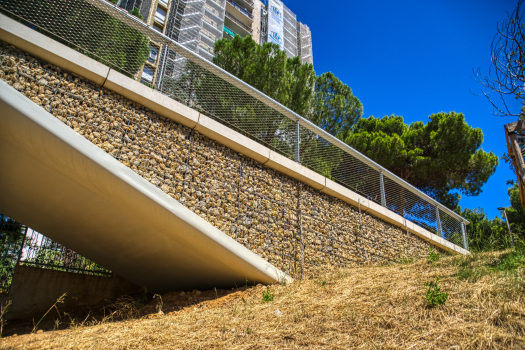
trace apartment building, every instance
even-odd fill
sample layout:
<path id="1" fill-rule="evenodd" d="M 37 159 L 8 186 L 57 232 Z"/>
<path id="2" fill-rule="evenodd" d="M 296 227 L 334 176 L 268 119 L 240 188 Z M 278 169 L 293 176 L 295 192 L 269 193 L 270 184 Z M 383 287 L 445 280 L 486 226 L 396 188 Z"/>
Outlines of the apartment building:
<path id="1" fill-rule="evenodd" d="M 311 32 L 308 26 L 297 20 L 297 16 L 280 0 L 268 0 L 262 9 L 261 24 L 261 38 L 260 43 L 267 42 L 272 42 L 278 44 L 286 53 L 288 57 L 293 57 L 300 56 L 302 63 L 309 63 L 313 64 L 312 47 Z"/>
<path id="2" fill-rule="evenodd" d="M 138 8 L 146 23 L 156 30 L 166 35 L 196 53 L 209 60 L 213 58 L 214 53 L 213 49 L 215 41 L 224 38 L 232 39 L 236 35 L 243 37 L 250 35 L 259 44 L 272 41 L 278 43 L 289 57 L 300 56 L 303 62 L 313 63 L 311 44 L 311 34 L 309 28 L 298 21 L 296 15 L 279 0 L 210 0 L 121 0 L 117 5 L 129 11 Z M 158 44 L 151 42 L 150 49 L 150 56 L 144 66 L 140 77 L 142 82 L 160 87 L 164 76 L 173 77 L 185 62 L 184 58 Z"/>

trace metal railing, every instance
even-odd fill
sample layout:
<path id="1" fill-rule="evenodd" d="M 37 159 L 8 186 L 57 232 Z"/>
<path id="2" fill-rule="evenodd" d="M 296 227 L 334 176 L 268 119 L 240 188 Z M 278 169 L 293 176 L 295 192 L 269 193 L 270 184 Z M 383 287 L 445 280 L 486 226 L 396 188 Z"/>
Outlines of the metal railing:
<path id="1" fill-rule="evenodd" d="M 155 87 L 163 93 L 198 110 L 291 159 L 315 171 L 460 246 L 467 247 L 464 226 L 468 221 L 381 166 L 358 152 L 343 142 L 311 122 L 185 47 L 153 29 L 114 5 L 102 0 L 58 0 L 46 7 L 19 0 L 0 0 L 0 9 L 11 16 L 30 23 L 35 28 L 57 39 L 74 46 L 89 55 L 131 76 L 137 73 L 122 61 L 123 56 L 129 60 L 134 59 L 138 48 L 129 43 L 141 42 L 137 38 L 138 33 L 163 46 L 163 57 L 172 59 L 173 64 L 163 71 Z M 135 41 L 117 41 L 99 48 L 95 39 L 112 37 L 117 29 L 124 31 Z M 106 24 L 116 20 L 121 27 Z"/>
<path id="2" fill-rule="evenodd" d="M 245 30 L 250 33 L 254 33 L 253 32 L 252 28 L 251 28 L 241 21 L 236 17 L 234 15 L 227 11 L 225 11 L 225 13 L 226 17 L 233 21 L 234 23 L 238 25 Z"/>
<path id="3" fill-rule="evenodd" d="M 253 15 L 244 9 L 238 4 L 235 1 L 231 0 L 227 0 L 228 4 L 229 3 L 235 8 L 248 17 L 253 20 Z"/>
<path id="4" fill-rule="evenodd" d="M 2 256 L 0 264 L 0 291 L 3 293 L 8 293 L 11 285 L 15 270 L 15 265 L 23 265 L 66 272 L 70 272 L 108 277 L 112 275 L 112 272 L 71 250 L 53 241 L 47 237 L 10 218 L 0 214 L 0 252 Z"/>

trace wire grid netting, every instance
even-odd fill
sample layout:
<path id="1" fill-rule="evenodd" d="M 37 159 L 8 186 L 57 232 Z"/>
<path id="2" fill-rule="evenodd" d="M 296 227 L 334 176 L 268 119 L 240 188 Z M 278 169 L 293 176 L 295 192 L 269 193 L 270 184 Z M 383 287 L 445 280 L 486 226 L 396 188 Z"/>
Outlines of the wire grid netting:
<path id="1" fill-rule="evenodd" d="M 43 235 L 1 214 L 0 215 L 0 240 L 2 259 L 0 267 L 0 291 L 3 293 L 8 293 L 11 285 L 15 270 L 17 264 L 55 270 L 59 271 L 80 273 L 101 276 L 111 276 L 112 272 Z"/>
<path id="2" fill-rule="evenodd" d="M 92 275 L 105 276 L 112 276 L 111 271 L 86 258 L 43 235 L 29 228 L 26 234 L 21 256 L 19 261 L 23 265 L 37 267 L 67 272 L 73 272 Z"/>
<path id="3" fill-rule="evenodd" d="M 279 104 L 233 77 L 208 61 L 192 53 L 188 41 L 184 47 L 157 32 L 104 0 L 37 0 L 30 2 L 15 0 L 0 0 L 2 10 L 32 24 L 35 28 L 56 39 L 68 44 L 132 77 L 137 77 L 142 64 L 148 58 L 150 41 L 162 46 L 155 88 L 167 95 L 211 117 L 291 159 L 295 159 L 307 167 L 345 186 L 379 204 L 383 204 L 379 166 L 356 152 Z M 450 217 L 447 221 L 455 221 L 458 225 L 448 225 L 446 230 L 439 229 L 436 204 L 425 195 L 398 179 L 386 169 L 383 173 L 384 187 L 384 198 L 389 209 L 437 234 L 446 233 L 445 238 L 455 237 L 449 230 L 460 226 L 461 218 L 447 209 L 440 207 Z M 300 125 L 298 134 L 296 125 L 299 120 Z"/>
<path id="4" fill-rule="evenodd" d="M 429 245 L 421 239 L 404 234 L 403 230 L 386 223 L 340 200 L 322 193 L 298 181 L 247 158 L 193 130 L 162 117 L 139 105 L 79 77 L 62 71 L 57 67 L 46 64 L 0 42 L 0 78 L 5 81 L 84 137 L 222 231 L 288 274 L 298 277 L 306 269 L 330 263 L 346 266 L 353 263 L 397 261 L 402 253 L 412 256 L 426 253 Z"/>

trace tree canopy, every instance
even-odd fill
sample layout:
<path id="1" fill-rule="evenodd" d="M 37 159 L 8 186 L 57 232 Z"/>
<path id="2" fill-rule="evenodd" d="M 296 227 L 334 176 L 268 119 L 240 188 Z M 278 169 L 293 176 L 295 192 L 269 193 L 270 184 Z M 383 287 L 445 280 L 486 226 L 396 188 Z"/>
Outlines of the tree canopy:
<path id="1" fill-rule="evenodd" d="M 353 95 L 351 88 L 342 82 L 331 72 L 327 72 L 317 77 L 315 85 L 315 109 L 313 115 L 310 119 L 311 121 L 331 134 L 343 140 L 347 137 L 353 125 L 362 117 L 363 111 L 363 106 L 359 99 Z"/>
<path id="2" fill-rule="evenodd" d="M 249 36 L 242 38 L 236 35 L 233 40 L 223 39 L 215 43 L 215 55 L 213 62 L 219 66 L 290 109 L 324 129 L 328 132 L 343 139 L 355 122 L 362 116 L 363 107 L 358 98 L 353 95 L 351 88 L 342 82 L 330 72 L 316 77 L 312 64 L 303 64 L 299 57 L 288 58 L 278 45 L 271 43 L 258 44 Z"/>
<path id="3" fill-rule="evenodd" d="M 506 222 L 504 220 L 504 213 L 501 214 L 502 218 L 497 217 L 490 221 L 482 208 L 477 208 L 472 210 L 467 208 L 463 210 L 459 207 L 455 211 L 471 223 L 467 226 L 467 233 L 469 244 L 469 248 L 474 251 L 481 251 L 507 249 L 511 247 L 511 243 Z M 521 207 L 518 185 L 515 182 L 512 187 L 508 189 L 511 205 L 506 210 L 514 242 L 518 248 L 525 248 L 525 208 Z"/>
<path id="4" fill-rule="evenodd" d="M 380 119 L 372 117 L 358 120 L 345 142 L 389 170 L 450 208 L 454 208 L 458 205 L 460 193 L 470 196 L 475 196 L 481 194 L 481 188 L 495 171 L 498 164 L 498 157 L 491 152 L 487 153 L 480 148 L 483 141 L 482 129 L 472 127 L 467 124 L 463 114 L 453 112 L 447 113 L 441 112 L 430 116 L 427 124 L 420 121 L 407 125 L 401 116 L 386 116 Z"/>
<path id="5" fill-rule="evenodd" d="M 310 113 L 314 95 L 315 73 L 311 64 L 302 64 L 298 57 L 288 58 L 278 45 L 271 43 L 258 44 L 249 36 L 242 38 L 236 35 L 232 40 L 224 39 L 216 41 L 214 49 L 215 55 L 213 62 L 258 90 L 299 114 L 306 116 Z"/>

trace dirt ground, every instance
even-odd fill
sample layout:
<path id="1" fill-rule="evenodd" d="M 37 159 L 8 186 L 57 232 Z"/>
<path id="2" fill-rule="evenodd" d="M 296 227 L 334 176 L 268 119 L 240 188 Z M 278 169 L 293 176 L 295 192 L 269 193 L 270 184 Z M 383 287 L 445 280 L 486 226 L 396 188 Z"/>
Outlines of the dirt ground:
<path id="1" fill-rule="evenodd" d="M 264 297 L 268 287 L 261 285 L 230 290 L 178 292 L 168 293 L 150 300 L 146 305 L 141 305 L 132 299 L 122 299 L 106 310 L 105 319 L 91 317 L 68 324 L 64 321 L 59 330 L 5 337 L 0 340 L 0 349 L 283 349 L 307 348 L 320 349 L 525 349 L 525 254 L 509 260 L 509 252 L 475 254 L 469 257 L 447 257 L 435 262 L 424 260 L 393 265 L 362 267 L 342 270 L 330 269 L 304 280 L 282 285 L 269 285 L 269 294 Z M 448 297 L 444 305 L 431 306 L 427 300 L 428 290 L 425 281 L 434 289 L 437 285 Z"/>

